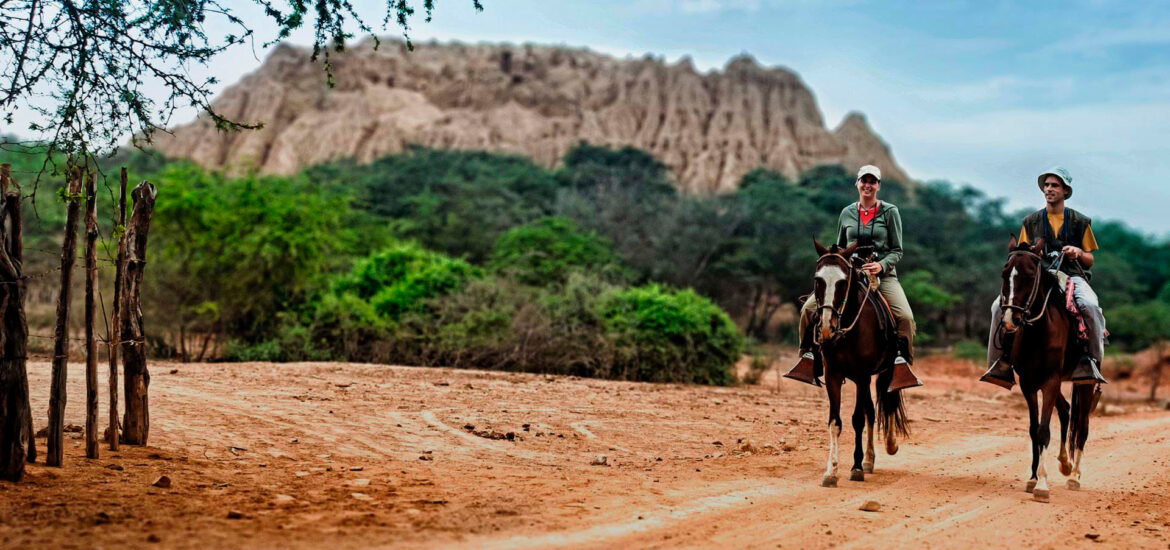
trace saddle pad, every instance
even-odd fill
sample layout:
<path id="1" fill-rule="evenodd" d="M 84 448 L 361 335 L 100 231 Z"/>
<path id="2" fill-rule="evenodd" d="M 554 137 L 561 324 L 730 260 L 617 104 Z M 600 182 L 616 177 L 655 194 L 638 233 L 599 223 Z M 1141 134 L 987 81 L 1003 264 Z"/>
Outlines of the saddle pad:
<path id="1" fill-rule="evenodd" d="M 880 292 L 875 291 L 870 293 L 870 300 L 878 313 L 877 315 L 881 332 L 886 333 L 894 332 L 894 328 L 896 325 L 896 321 L 892 309 L 884 297 Z"/>

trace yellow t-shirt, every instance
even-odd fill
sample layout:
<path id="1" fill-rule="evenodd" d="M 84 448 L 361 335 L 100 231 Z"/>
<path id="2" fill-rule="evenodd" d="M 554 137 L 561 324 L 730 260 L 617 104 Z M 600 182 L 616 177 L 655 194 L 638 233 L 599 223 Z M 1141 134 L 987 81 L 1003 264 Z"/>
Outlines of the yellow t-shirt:
<path id="1" fill-rule="evenodd" d="M 1082 241 L 1080 248 L 1086 252 L 1092 252 L 1099 249 L 1098 245 L 1093 234 L 1090 226 L 1086 226 Z M 1049 225 L 1053 232 L 1053 235 L 1059 235 L 1060 231 L 1063 226 L 1064 218 L 1064 212 L 1054 214 L 1052 213 L 1047 213 L 1047 218 Z M 1019 242 L 1028 242 L 1028 237 L 1025 228 L 1021 225 Z"/>

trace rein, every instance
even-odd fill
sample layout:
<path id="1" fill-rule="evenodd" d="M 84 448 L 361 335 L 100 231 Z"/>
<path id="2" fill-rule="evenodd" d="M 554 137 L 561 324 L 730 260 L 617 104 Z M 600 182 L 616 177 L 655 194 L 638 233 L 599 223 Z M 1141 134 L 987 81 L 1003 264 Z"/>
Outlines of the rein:
<path id="1" fill-rule="evenodd" d="M 843 318 L 846 307 L 852 294 L 852 287 L 853 281 L 856 277 L 856 270 L 851 262 L 843 256 L 839 254 L 830 254 L 841 259 L 847 266 L 849 275 L 846 290 L 839 309 L 834 309 L 831 304 L 827 305 L 819 304 L 817 310 L 829 309 L 838 319 Z M 872 285 L 866 283 L 865 288 L 865 293 L 859 305 L 858 311 L 851 323 L 846 327 L 840 329 L 834 333 L 830 340 L 838 339 L 846 335 L 855 327 L 861 316 L 865 304 L 868 300 L 869 296 L 872 291 Z M 819 345 L 823 342 L 819 330 L 814 332 L 814 342 Z"/>
<path id="2" fill-rule="evenodd" d="M 1047 304 L 1052 293 L 1052 287 L 1045 294 L 1042 306 L 1036 316 L 1031 318 L 1026 317 L 1032 309 L 1038 294 L 1044 270 L 1042 256 L 1027 250 L 1017 250 L 1009 253 L 1009 260 L 1014 256 L 1026 256 L 1037 261 L 1037 274 L 1033 288 L 1029 295 L 1027 302 L 1024 306 L 1016 306 L 1008 303 L 1001 291 L 1000 300 L 1002 310 L 1018 310 L 1025 318 L 1021 321 L 1021 325 L 1030 326 L 1043 318 L 1047 310 Z M 1062 253 L 1054 265 L 1059 266 L 1064 257 Z"/>

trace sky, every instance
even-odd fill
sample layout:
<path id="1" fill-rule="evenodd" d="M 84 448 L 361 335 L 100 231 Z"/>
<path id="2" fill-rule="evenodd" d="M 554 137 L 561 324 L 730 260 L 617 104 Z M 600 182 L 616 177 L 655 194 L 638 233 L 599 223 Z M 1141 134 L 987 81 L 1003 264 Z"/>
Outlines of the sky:
<path id="1" fill-rule="evenodd" d="M 1070 169 L 1076 191 L 1069 205 L 1097 219 L 1118 219 L 1144 232 L 1170 238 L 1170 3 L 1163 0 L 1032 2 L 983 1 L 873 2 L 858 0 L 624 0 L 557 1 L 483 0 L 484 12 L 476 13 L 470 0 L 438 0 L 432 21 L 412 20 L 413 40 L 561 44 L 624 57 L 653 54 L 670 63 L 688 55 L 699 70 L 721 69 L 731 57 L 747 52 L 765 66 L 783 66 L 797 72 L 816 96 L 827 126 L 834 128 L 849 111 L 860 111 L 891 147 L 896 160 L 918 181 L 944 180 L 981 189 L 990 196 L 1008 198 L 1010 208 L 1042 207 L 1035 176 L 1057 163 Z M 220 78 L 220 90 L 259 66 L 266 52 L 258 46 L 229 52 L 209 67 L 192 70 Z M 237 14 L 254 25 L 260 38 L 273 35 L 260 12 L 233 1 Z M 376 23 L 382 19 L 385 3 L 354 0 L 360 12 Z M 299 31 L 290 40 L 309 45 L 311 34 Z M 393 25 L 380 35 L 402 36 Z"/>

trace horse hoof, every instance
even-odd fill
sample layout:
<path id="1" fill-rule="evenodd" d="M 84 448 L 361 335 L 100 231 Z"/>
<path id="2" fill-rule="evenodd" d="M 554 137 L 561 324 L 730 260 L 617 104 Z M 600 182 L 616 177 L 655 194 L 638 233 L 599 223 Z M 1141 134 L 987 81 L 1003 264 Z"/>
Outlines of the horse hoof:
<path id="1" fill-rule="evenodd" d="M 1078 490 L 1082 487 L 1079 481 L 1072 479 L 1067 480 L 1067 485 L 1070 490 Z"/>
<path id="2" fill-rule="evenodd" d="M 863 464 L 863 472 L 866 474 L 872 474 L 874 471 L 874 465 L 872 464 Z"/>
<path id="3" fill-rule="evenodd" d="M 1026 488 L 1026 492 L 1031 493 L 1033 493 L 1035 487 L 1038 481 L 1034 480 L 1028 480 L 1027 483 Z"/>
<path id="4" fill-rule="evenodd" d="M 1033 500 L 1039 502 L 1049 502 L 1049 490 L 1045 489 L 1035 489 L 1033 492 Z"/>
<path id="5" fill-rule="evenodd" d="M 824 476 L 821 482 L 821 487 L 837 487 L 837 483 L 838 479 L 836 476 Z"/>
<path id="6" fill-rule="evenodd" d="M 1060 465 L 1060 471 L 1062 475 L 1067 476 L 1072 473 L 1072 467 L 1071 463 L 1061 462 Z"/>
<path id="7" fill-rule="evenodd" d="M 886 448 L 887 454 L 892 456 L 897 454 L 899 447 L 896 443 L 891 444 L 887 442 Z"/>
<path id="8" fill-rule="evenodd" d="M 862 470 L 852 470 L 850 476 L 850 481 L 864 481 L 864 474 Z"/>

